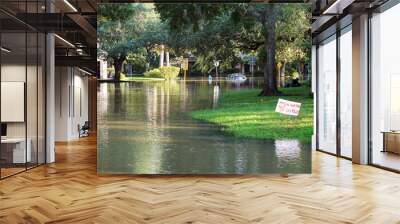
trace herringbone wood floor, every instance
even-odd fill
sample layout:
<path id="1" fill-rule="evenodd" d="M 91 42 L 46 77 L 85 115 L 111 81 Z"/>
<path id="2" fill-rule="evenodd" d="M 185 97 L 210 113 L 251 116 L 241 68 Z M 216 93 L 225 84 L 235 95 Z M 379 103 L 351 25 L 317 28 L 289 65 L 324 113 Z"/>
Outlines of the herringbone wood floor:
<path id="1" fill-rule="evenodd" d="M 40 167 L 22 174 L 0 181 L 0 223 L 172 223 L 211 223 L 215 224 L 226 223 L 392 223 L 400 223 L 400 175 L 371 167 L 354 165 L 348 161 L 318 152 L 313 153 L 313 175 L 290 175 L 286 177 L 278 175 L 252 176 L 97 176 L 96 172 L 96 142 L 94 136 L 80 141 L 57 145 L 57 163 Z"/>

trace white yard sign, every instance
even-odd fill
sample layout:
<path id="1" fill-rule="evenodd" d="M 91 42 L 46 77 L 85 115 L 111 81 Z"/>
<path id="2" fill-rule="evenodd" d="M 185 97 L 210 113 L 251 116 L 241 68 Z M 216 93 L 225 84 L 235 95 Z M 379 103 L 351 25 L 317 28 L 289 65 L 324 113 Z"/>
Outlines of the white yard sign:
<path id="1" fill-rule="evenodd" d="M 301 105 L 301 103 L 291 101 L 280 99 L 279 99 L 277 104 L 275 112 L 281 113 L 282 114 L 294 116 L 298 116 L 300 111 Z"/>

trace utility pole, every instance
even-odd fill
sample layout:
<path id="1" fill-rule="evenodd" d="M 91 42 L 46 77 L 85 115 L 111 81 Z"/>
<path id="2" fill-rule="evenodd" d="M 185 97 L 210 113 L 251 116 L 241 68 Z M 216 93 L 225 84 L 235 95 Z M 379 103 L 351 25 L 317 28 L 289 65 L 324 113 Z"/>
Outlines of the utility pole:
<path id="1" fill-rule="evenodd" d="M 218 67 L 220 63 L 219 64 L 219 60 L 214 60 L 215 71 L 216 75 L 216 81 L 218 85 L 218 80 L 219 82 L 218 77 Z"/>

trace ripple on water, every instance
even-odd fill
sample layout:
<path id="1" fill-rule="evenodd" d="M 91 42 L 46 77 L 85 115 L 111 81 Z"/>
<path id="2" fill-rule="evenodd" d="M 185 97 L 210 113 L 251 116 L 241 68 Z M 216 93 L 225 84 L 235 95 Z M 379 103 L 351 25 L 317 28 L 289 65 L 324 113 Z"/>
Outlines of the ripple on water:
<path id="1" fill-rule="evenodd" d="M 100 83 L 98 95 L 99 100 L 98 117 L 98 172 L 104 173 L 153 174 L 231 174 L 254 173 L 311 173 L 311 154 L 310 145 L 294 139 L 269 141 L 236 138 L 220 131 L 219 127 L 191 119 L 186 113 L 198 109 L 212 108 L 215 104 L 216 97 L 213 83 L 198 81 L 171 81 L 163 83 Z M 222 82 L 217 97 L 227 91 L 239 91 L 248 87 L 249 83 L 241 85 L 234 85 Z"/>

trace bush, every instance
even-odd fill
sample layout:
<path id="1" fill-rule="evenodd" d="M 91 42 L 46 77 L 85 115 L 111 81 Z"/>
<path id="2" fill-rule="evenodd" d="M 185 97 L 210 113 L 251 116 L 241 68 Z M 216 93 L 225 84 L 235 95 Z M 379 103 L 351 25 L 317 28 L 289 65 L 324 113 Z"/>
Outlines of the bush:
<path id="1" fill-rule="evenodd" d="M 109 67 L 108 69 L 107 67 L 107 75 L 109 76 L 113 76 L 115 72 L 115 69 L 113 67 Z"/>
<path id="2" fill-rule="evenodd" d="M 298 79 L 300 76 L 301 75 L 297 72 L 293 72 L 292 75 L 293 80 L 294 79 Z"/>
<path id="3" fill-rule="evenodd" d="M 120 80 L 125 80 L 126 78 L 126 74 L 125 74 L 121 72 L 120 75 Z"/>
<path id="4" fill-rule="evenodd" d="M 305 82 L 304 80 L 302 84 L 308 87 L 311 87 L 312 83 L 311 84 L 311 80 L 305 80 Z"/>
<path id="5" fill-rule="evenodd" d="M 152 70 L 145 72 L 144 75 L 145 77 L 154 78 L 164 78 L 160 70 L 158 69 L 152 69 Z"/>
<path id="6" fill-rule="evenodd" d="M 164 78 L 169 79 L 177 78 L 179 74 L 180 68 L 178 67 L 170 66 L 168 67 L 162 67 L 159 69 Z"/>
<path id="7" fill-rule="evenodd" d="M 171 67 L 162 67 L 158 69 L 153 69 L 149 71 L 144 73 L 145 78 L 146 77 L 155 78 L 159 78 L 172 79 L 178 77 L 180 69 L 179 67 L 169 66 Z"/>

